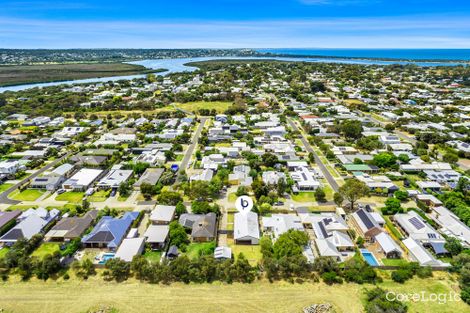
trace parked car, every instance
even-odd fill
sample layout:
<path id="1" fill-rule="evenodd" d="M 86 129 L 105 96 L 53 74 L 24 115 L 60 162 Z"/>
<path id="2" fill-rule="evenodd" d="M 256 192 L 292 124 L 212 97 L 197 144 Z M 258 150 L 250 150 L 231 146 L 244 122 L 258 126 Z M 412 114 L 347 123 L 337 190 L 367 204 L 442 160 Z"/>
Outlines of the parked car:
<path id="1" fill-rule="evenodd" d="M 110 194 L 111 198 L 112 197 L 116 196 L 117 190 L 118 189 L 112 189 L 111 193 Z"/>
<path id="2" fill-rule="evenodd" d="M 59 195 L 64 193 L 67 191 L 64 189 L 60 189 L 57 191 L 57 195 L 58 193 Z"/>

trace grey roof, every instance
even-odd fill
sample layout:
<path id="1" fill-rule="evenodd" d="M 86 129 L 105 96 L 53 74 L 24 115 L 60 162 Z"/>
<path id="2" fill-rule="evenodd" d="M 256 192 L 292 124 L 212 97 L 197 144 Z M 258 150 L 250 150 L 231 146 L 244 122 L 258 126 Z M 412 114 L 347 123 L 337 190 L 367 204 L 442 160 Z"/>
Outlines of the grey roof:
<path id="1" fill-rule="evenodd" d="M 22 212 L 19 210 L 14 210 L 16 211 L 6 212 L 0 212 L 0 229 L 10 222 L 12 220 L 16 218 L 21 215 Z"/>
<path id="2" fill-rule="evenodd" d="M 169 230 L 169 226 L 167 225 L 150 225 L 147 229 L 144 235 L 144 236 L 147 240 L 147 242 L 152 243 L 164 243 L 166 240 L 168 236 Z"/>
<path id="3" fill-rule="evenodd" d="M 87 229 L 97 217 L 98 212 L 97 210 L 93 210 L 88 212 L 82 217 L 70 217 L 64 218 L 55 225 L 46 235 L 46 237 L 63 238 L 77 238 L 81 236 Z"/>
<path id="4" fill-rule="evenodd" d="M 211 212 L 205 215 L 203 215 L 198 219 L 197 219 L 193 225 L 192 230 L 191 236 L 194 238 L 204 237 L 207 238 L 211 238 L 209 239 L 215 238 L 216 224 L 216 214 Z"/>

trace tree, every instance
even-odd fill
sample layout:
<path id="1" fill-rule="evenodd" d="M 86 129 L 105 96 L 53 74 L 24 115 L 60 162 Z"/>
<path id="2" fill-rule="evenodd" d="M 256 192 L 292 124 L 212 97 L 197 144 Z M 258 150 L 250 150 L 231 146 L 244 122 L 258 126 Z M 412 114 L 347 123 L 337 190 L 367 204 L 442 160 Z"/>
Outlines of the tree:
<path id="1" fill-rule="evenodd" d="M 279 236 L 279 237 L 273 245 L 273 249 L 275 258 L 279 259 L 282 257 L 302 255 L 303 251 L 303 247 L 308 244 L 308 235 L 304 232 L 297 231 L 292 229 Z"/>
<path id="2" fill-rule="evenodd" d="M 387 198 L 387 199 L 385 202 L 385 207 L 382 208 L 382 213 L 385 215 L 392 215 L 394 214 L 403 212 L 403 208 L 401 206 L 401 201 L 396 198 Z"/>
<path id="3" fill-rule="evenodd" d="M 175 205 L 178 203 L 183 201 L 183 199 L 181 195 L 177 192 L 167 191 L 162 191 L 158 197 L 158 202 L 162 204 L 169 205 Z"/>
<path id="4" fill-rule="evenodd" d="M 378 154 L 373 157 L 373 164 L 381 168 L 389 168 L 395 165 L 396 165 L 396 163 L 397 157 L 392 153 L 387 152 L 383 152 Z"/>
<path id="5" fill-rule="evenodd" d="M 180 222 L 176 221 L 170 222 L 169 229 L 170 245 L 174 245 L 183 250 L 184 250 L 187 244 L 189 244 L 189 240 L 185 230 L 183 226 L 178 223 Z"/>
<path id="6" fill-rule="evenodd" d="M 148 183 L 144 182 L 143 182 L 140 187 L 140 190 L 145 199 L 149 200 L 153 196 L 157 194 L 157 190 L 155 185 L 152 185 Z"/>
<path id="7" fill-rule="evenodd" d="M 387 299 L 387 291 L 384 290 L 378 287 L 374 288 L 374 289 L 366 291 L 366 296 L 365 313 L 405 313 L 408 311 L 408 307 L 403 303 L 395 299 Z"/>
<path id="8" fill-rule="evenodd" d="M 445 249 L 453 256 L 459 255 L 463 250 L 463 248 L 459 240 L 453 237 L 448 237 L 444 246 Z"/>
<path id="9" fill-rule="evenodd" d="M 314 195 L 317 202 L 325 202 L 326 200 L 326 195 L 323 189 L 319 187 L 319 188 L 316 189 Z"/>
<path id="10" fill-rule="evenodd" d="M 339 192 L 335 192 L 334 195 L 333 199 L 336 205 L 338 206 L 342 206 L 342 204 L 344 201 L 344 197 Z"/>
<path id="11" fill-rule="evenodd" d="M 357 200 L 369 194 L 369 187 L 363 182 L 355 178 L 346 180 L 345 184 L 339 188 L 339 194 L 350 203 L 350 207 L 351 213 L 354 209 L 354 205 Z"/>
<path id="12" fill-rule="evenodd" d="M 362 124 L 360 121 L 356 120 L 346 120 L 340 125 L 340 129 L 343 134 L 346 138 L 353 139 L 357 139 L 361 137 L 362 135 L 363 127 L 362 129 Z"/>
<path id="13" fill-rule="evenodd" d="M 287 188 L 287 184 L 285 180 L 283 178 L 279 178 L 279 179 L 277 183 L 277 192 L 279 197 L 283 197 L 285 192 Z"/>
<path id="14" fill-rule="evenodd" d="M 401 201 L 406 201 L 408 198 L 408 193 L 405 191 L 404 191 L 399 190 L 394 193 L 395 198 L 396 198 Z"/>
<path id="15" fill-rule="evenodd" d="M 182 203 L 181 201 L 177 203 L 175 211 L 176 215 L 180 216 L 181 215 L 187 212 L 186 207 L 183 202 Z"/>
<path id="16" fill-rule="evenodd" d="M 104 271 L 103 276 L 104 276 L 106 280 L 115 280 L 116 282 L 120 282 L 124 281 L 128 279 L 130 275 L 130 264 L 127 262 L 118 258 L 114 258 L 109 260 L 108 260 L 105 265 L 106 270 Z"/>
<path id="17" fill-rule="evenodd" d="M 457 163 L 459 159 L 458 155 L 454 153 L 448 152 L 443 156 L 443 161 L 446 162 L 453 164 Z"/>
<path id="18" fill-rule="evenodd" d="M 265 166 L 270 167 L 275 167 L 273 166 L 279 162 L 279 161 L 277 156 L 269 152 L 262 155 L 262 160 Z"/>
<path id="19" fill-rule="evenodd" d="M 119 186 L 118 191 L 120 196 L 124 198 L 128 197 L 130 195 L 131 191 L 132 190 L 130 185 L 129 182 L 122 182 Z"/>

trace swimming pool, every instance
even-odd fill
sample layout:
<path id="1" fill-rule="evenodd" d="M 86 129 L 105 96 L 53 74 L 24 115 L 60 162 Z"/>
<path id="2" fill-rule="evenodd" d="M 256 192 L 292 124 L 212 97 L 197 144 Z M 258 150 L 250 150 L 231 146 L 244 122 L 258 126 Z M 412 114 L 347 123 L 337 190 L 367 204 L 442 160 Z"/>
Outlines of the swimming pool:
<path id="1" fill-rule="evenodd" d="M 365 260 L 369 265 L 374 266 L 379 266 L 379 264 L 377 260 L 371 252 L 370 252 L 366 249 L 360 249 L 360 251 Z"/>
<path id="2" fill-rule="evenodd" d="M 113 253 L 104 253 L 101 258 L 99 262 L 97 263 L 100 264 L 104 264 L 109 260 L 114 258 L 115 256 L 115 254 Z"/>

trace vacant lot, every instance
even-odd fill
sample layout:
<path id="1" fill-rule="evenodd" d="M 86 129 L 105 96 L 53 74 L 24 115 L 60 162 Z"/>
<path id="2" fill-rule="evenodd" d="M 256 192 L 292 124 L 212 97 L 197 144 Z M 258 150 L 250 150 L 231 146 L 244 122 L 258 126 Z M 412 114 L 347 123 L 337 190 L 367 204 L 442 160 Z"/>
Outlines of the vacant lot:
<path id="1" fill-rule="evenodd" d="M 57 196 L 55 200 L 60 201 L 67 201 L 71 203 L 81 203 L 83 198 L 84 194 L 83 192 L 74 192 L 70 191 L 72 192 L 66 192 L 61 194 Z"/>
<path id="2" fill-rule="evenodd" d="M 176 108 L 191 112 L 196 113 L 201 109 L 213 110 L 214 108 L 217 112 L 218 113 L 222 113 L 226 111 L 232 104 L 232 102 L 212 101 L 214 102 L 200 101 L 196 101 L 198 102 L 179 103 L 174 104 Z"/>
<path id="3" fill-rule="evenodd" d="M 147 312 L 169 312 L 176 313 L 215 312 L 219 313 L 238 312 L 300 313 L 303 307 L 316 303 L 328 302 L 334 305 L 338 313 L 357 313 L 362 312 L 363 305 L 361 301 L 364 289 L 373 287 L 369 285 L 346 284 L 330 286 L 320 283 L 291 284 L 283 282 L 271 284 L 263 280 L 247 285 L 238 284 L 226 285 L 220 283 L 196 285 L 175 284 L 168 286 L 155 285 L 140 283 L 133 280 L 120 284 L 103 281 L 101 277 L 92 277 L 87 281 L 80 281 L 73 278 L 69 281 L 51 281 L 43 282 L 35 279 L 28 282 L 20 282 L 18 278 L 6 283 L 0 283 L 0 306 L 7 312 L 19 313 L 28 312 L 85 312 L 90 308 L 115 307 L 120 313 Z M 450 281 L 446 273 L 445 277 L 422 280 L 414 279 L 402 285 L 387 281 L 381 285 L 391 290 L 403 292 L 440 292 L 449 293 L 457 284 Z M 411 302 L 409 312 L 446 313 L 468 312 L 468 306 L 461 302 L 452 302 L 440 305 L 434 302 Z"/>
<path id="4" fill-rule="evenodd" d="M 13 66 L 0 66 L 0 86 L 4 86 L 21 84 L 70 80 L 80 79 L 104 77 L 139 74 L 149 72 L 145 67 L 136 65 L 119 63 L 104 63 L 102 64 L 55 64 L 35 65 Z"/>
<path id="5" fill-rule="evenodd" d="M 37 200 L 40 196 L 44 194 L 45 192 L 44 190 L 28 189 L 25 190 L 20 192 L 18 190 L 13 192 L 9 197 L 12 199 L 20 201 L 33 201 Z"/>

